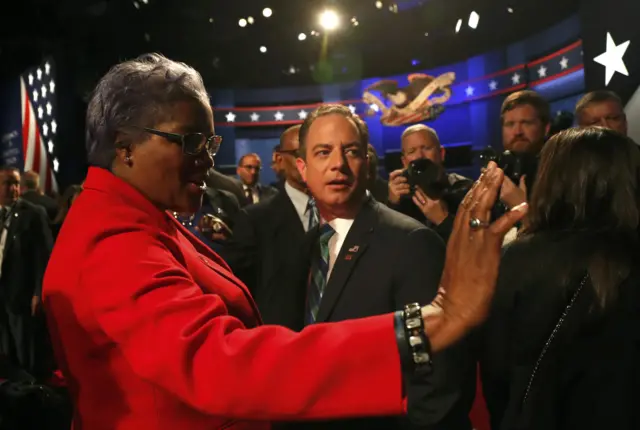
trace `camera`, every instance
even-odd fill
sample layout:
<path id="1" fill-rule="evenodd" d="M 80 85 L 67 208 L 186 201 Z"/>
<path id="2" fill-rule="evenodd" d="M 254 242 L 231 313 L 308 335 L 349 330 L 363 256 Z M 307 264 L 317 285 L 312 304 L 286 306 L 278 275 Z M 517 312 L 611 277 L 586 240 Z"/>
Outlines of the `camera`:
<path id="1" fill-rule="evenodd" d="M 411 190 L 407 197 L 411 198 L 415 192 L 417 186 L 430 198 L 434 200 L 443 200 L 447 205 L 451 212 L 455 212 L 467 193 L 473 185 L 473 181 L 456 175 L 447 175 L 443 166 L 435 163 L 428 159 L 420 159 L 410 162 L 402 174 L 406 178 Z"/>
<path id="2" fill-rule="evenodd" d="M 482 167 L 486 167 L 490 161 L 494 161 L 504 172 L 505 176 L 512 180 L 514 184 L 518 185 L 522 176 L 526 176 L 527 187 L 530 191 L 536 175 L 538 164 L 538 159 L 537 155 L 525 152 L 516 152 L 507 150 L 501 153 L 497 153 L 493 148 L 489 147 L 480 153 L 480 160 Z"/>

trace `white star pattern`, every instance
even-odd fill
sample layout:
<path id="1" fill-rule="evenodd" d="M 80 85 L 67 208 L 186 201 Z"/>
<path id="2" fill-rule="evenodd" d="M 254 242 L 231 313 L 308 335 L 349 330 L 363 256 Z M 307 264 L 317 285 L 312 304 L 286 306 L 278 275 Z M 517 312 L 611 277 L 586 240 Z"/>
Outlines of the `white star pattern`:
<path id="1" fill-rule="evenodd" d="M 55 172 L 57 172 L 59 168 L 59 162 L 57 158 L 54 158 L 53 163 L 53 167 Z"/>
<path id="2" fill-rule="evenodd" d="M 568 69 L 568 65 L 569 61 L 568 58 L 567 58 L 563 56 L 560 62 L 561 70 L 563 70 Z"/>
<path id="3" fill-rule="evenodd" d="M 54 119 L 51 123 L 51 130 L 53 134 L 55 134 L 57 129 L 57 124 L 55 120 Z"/>
<path id="4" fill-rule="evenodd" d="M 43 136 L 47 136 L 48 134 L 48 127 L 47 123 L 44 123 L 42 127 L 42 130 Z"/>
<path id="5" fill-rule="evenodd" d="M 49 90 L 52 95 L 55 91 L 55 82 L 52 80 L 49 84 Z"/>
<path id="6" fill-rule="evenodd" d="M 497 81 L 493 80 L 489 83 L 489 87 L 491 91 L 493 91 L 497 90 L 498 85 Z"/>
<path id="7" fill-rule="evenodd" d="M 284 116 L 282 112 L 279 111 L 274 114 L 274 116 L 276 121 L 282 121 Z"/>
<path id="8" fill-rule="evenodd" d="M 521 78 L 519 74 L 517 73 L 516 73 L 512 76 L 511 80 L 512 78 L 513 85 L 517 85 L 520 84 L 520 80 Z"/>
<path id="9" fill-rule="evenodd" d="M 38 112 L 38 118 L 41 119 L 43 118 L 44 112 L 42 106 L 39 106 L 37 110 Z"/>
<path id="10" fill-rule="evenodd" d="M 606 52 L 595 58 L 594 61 L 604 66 L 605 66 L 605 86 L 608 86 L 616 72 L 629 77 L 629 73 L 624 62 L 623 58 L 631 42 L 627 41 L 619 45 L 616 45 L 610 33 L 607 33 L 606 48 Z"/>
<path id="11" fill-rule="evenodd" d="M 356 113 L 356 108 L 355 106 L 350 104 L 348 107 L 353 115 L 354 114 Z"/>
<path id="12" fill-rule="evenodd" d="M 230 123 L 235 121 L 236 115 L 232 112 L 230 112 L 226 114 L 226 121 Z"/>
<path id="13" fill-rule="evenodd" d="M 47 93 L 47 89 L 45 85 L 42 85 L 41 89 L 41 93 L 43 98 L 46 98 Z"/>
<path id="14" fill-rule="evenodd" d="M 53 153 L 54 148 L 54 144 L 52 140 L 49 140 L 48 143 L 48 149 L 49 153 Z"/>
<path id="15" fill-rule="evenodd" d="M 30 74 L 29 73 L 28 78 L 29 85 L 33 85 L 34 78 L 32 74 Z"/>
<path id="16" fill-rule="evenodd" d="M 34 102 L 37 102 L 38 100 L 39 94 L 37 90 L 34 90 L 33 92 L 33 96 Z"/>
<path id="17" fill-rule="evenodd" d="M 52 106 L 50 102 L 47 102 L 46 107 L 47 115 L 50 116 L 51 116 L 52 112 Z"/>
<path id="18" fill-rule="evenodd" d="M 465 91 L 466 91 L 467 98 L 468 97 L 470 97 L 474 95 L 474 92 L 475 90 L 472 86 L 468 86 Z"/>
<path id="19" fill-rule="evenodd" d="M 305 120 L 307 117 L 307 112 L 303 110 L 301 110 L 298 114 L 300 120 Z"/>
<path id="20" fill-rule="evenodd" d="M 42 71 L 39 67 L 36 72 L 37 78 L 39 80 L 41 80 L 42 76 Z"/>
<path id="21" fill-rule="evenodd" d="M 547 77 L 547 68 L 543 65 L 541 65 L 537 72 L 539 76 L 539 78 L 543 78 Z"/>
<path id="22" fill-rule="evenodd" d="M 250 116 L 252 122 L 257 122 L 259 120 L 260 116 L 260 115 L 254 112 Z"/>
<path id="23" fill-rule="evenodd" d="M 47 63 L 49 62 L 45 63 L 45 74 L 48 75 L 50 74 L 50 67 L 51 67 L 49 63 Z"/>

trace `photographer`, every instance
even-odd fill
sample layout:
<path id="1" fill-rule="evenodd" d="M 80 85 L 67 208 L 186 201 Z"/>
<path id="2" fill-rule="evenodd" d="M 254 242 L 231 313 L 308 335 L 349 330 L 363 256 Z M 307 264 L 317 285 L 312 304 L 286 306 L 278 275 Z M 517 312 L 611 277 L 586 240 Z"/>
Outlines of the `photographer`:
<path id="1" fill-rule="evenodd" d="M 443 164 L 445 150 L 442 146 L 435 130 L 423 124 L 419 124 L 408 127 L 402 134 L 402 161 L 404 168 L 391 173 L 389 179 L 389 206 L 394 209 L 419 221 L 433 228 L 446 242 L 450 236 L 453 225 L 453 218 L 462 199 L 472 184 L 471 180 L 454 173 L 446 173 Z M 431 170 L 429 174 L 419 174 L 409 175 L 411 165 L 419 160 L 430 160 L 433 164 L 427 166 L 425 170 Z M 423 188 L 436 188 L 445 192 L 432 192 Z M 411 182 L 420 182 L 422 186 Z M 429 185 L 428 182 L 437 182 Z M 420 180 L 421 175 L 425 180 Z"/>

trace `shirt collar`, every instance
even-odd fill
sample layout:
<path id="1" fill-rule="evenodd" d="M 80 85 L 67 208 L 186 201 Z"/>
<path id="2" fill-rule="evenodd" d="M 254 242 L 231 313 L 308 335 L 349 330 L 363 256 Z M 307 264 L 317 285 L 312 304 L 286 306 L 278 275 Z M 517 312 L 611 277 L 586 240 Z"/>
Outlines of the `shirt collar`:
<path id="1" fill-rule="evenodd" d="M 334 230 L 339 237 L 346 237 L 350 229 L 354 222 L 354 219 L 348 219 L 336 218 L 328 223 Z"/>
<path id="2" fill-rule="evenodd" d="M 306 214 L 308 202 L 310 197 L 305 193 L 292 187 L 288 182 L 285 182 L 284 188 L 286 192 L 293 204 L 300 218 Z"/>

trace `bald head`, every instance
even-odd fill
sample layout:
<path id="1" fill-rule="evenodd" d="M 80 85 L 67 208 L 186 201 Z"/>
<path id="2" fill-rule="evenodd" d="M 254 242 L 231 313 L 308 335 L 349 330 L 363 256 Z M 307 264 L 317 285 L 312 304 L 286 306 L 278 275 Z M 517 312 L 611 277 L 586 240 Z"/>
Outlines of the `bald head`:
<path id="1" fill-rule="evenodd" d="M 280 138 L 280 152 L 285 151 L 291 151 L 293 150 L 297 151 L 299 147 L 299 131 L 302 125 L 297 125 L 290 127 L 284 131 Z"/>
<path id="2" fill-rule="evenodd" d="M 280 158 L 279 163 L 288 184 L 301 191 L 306 190 L 306 187 L 301 177 L 296 165 L 296 161 L 300 144 L 299 141 L 299 132 L 302 125 L 297 125 L 289 128 L 283 132 L 280 138 L 280 145 L 279 154 Z"/>

